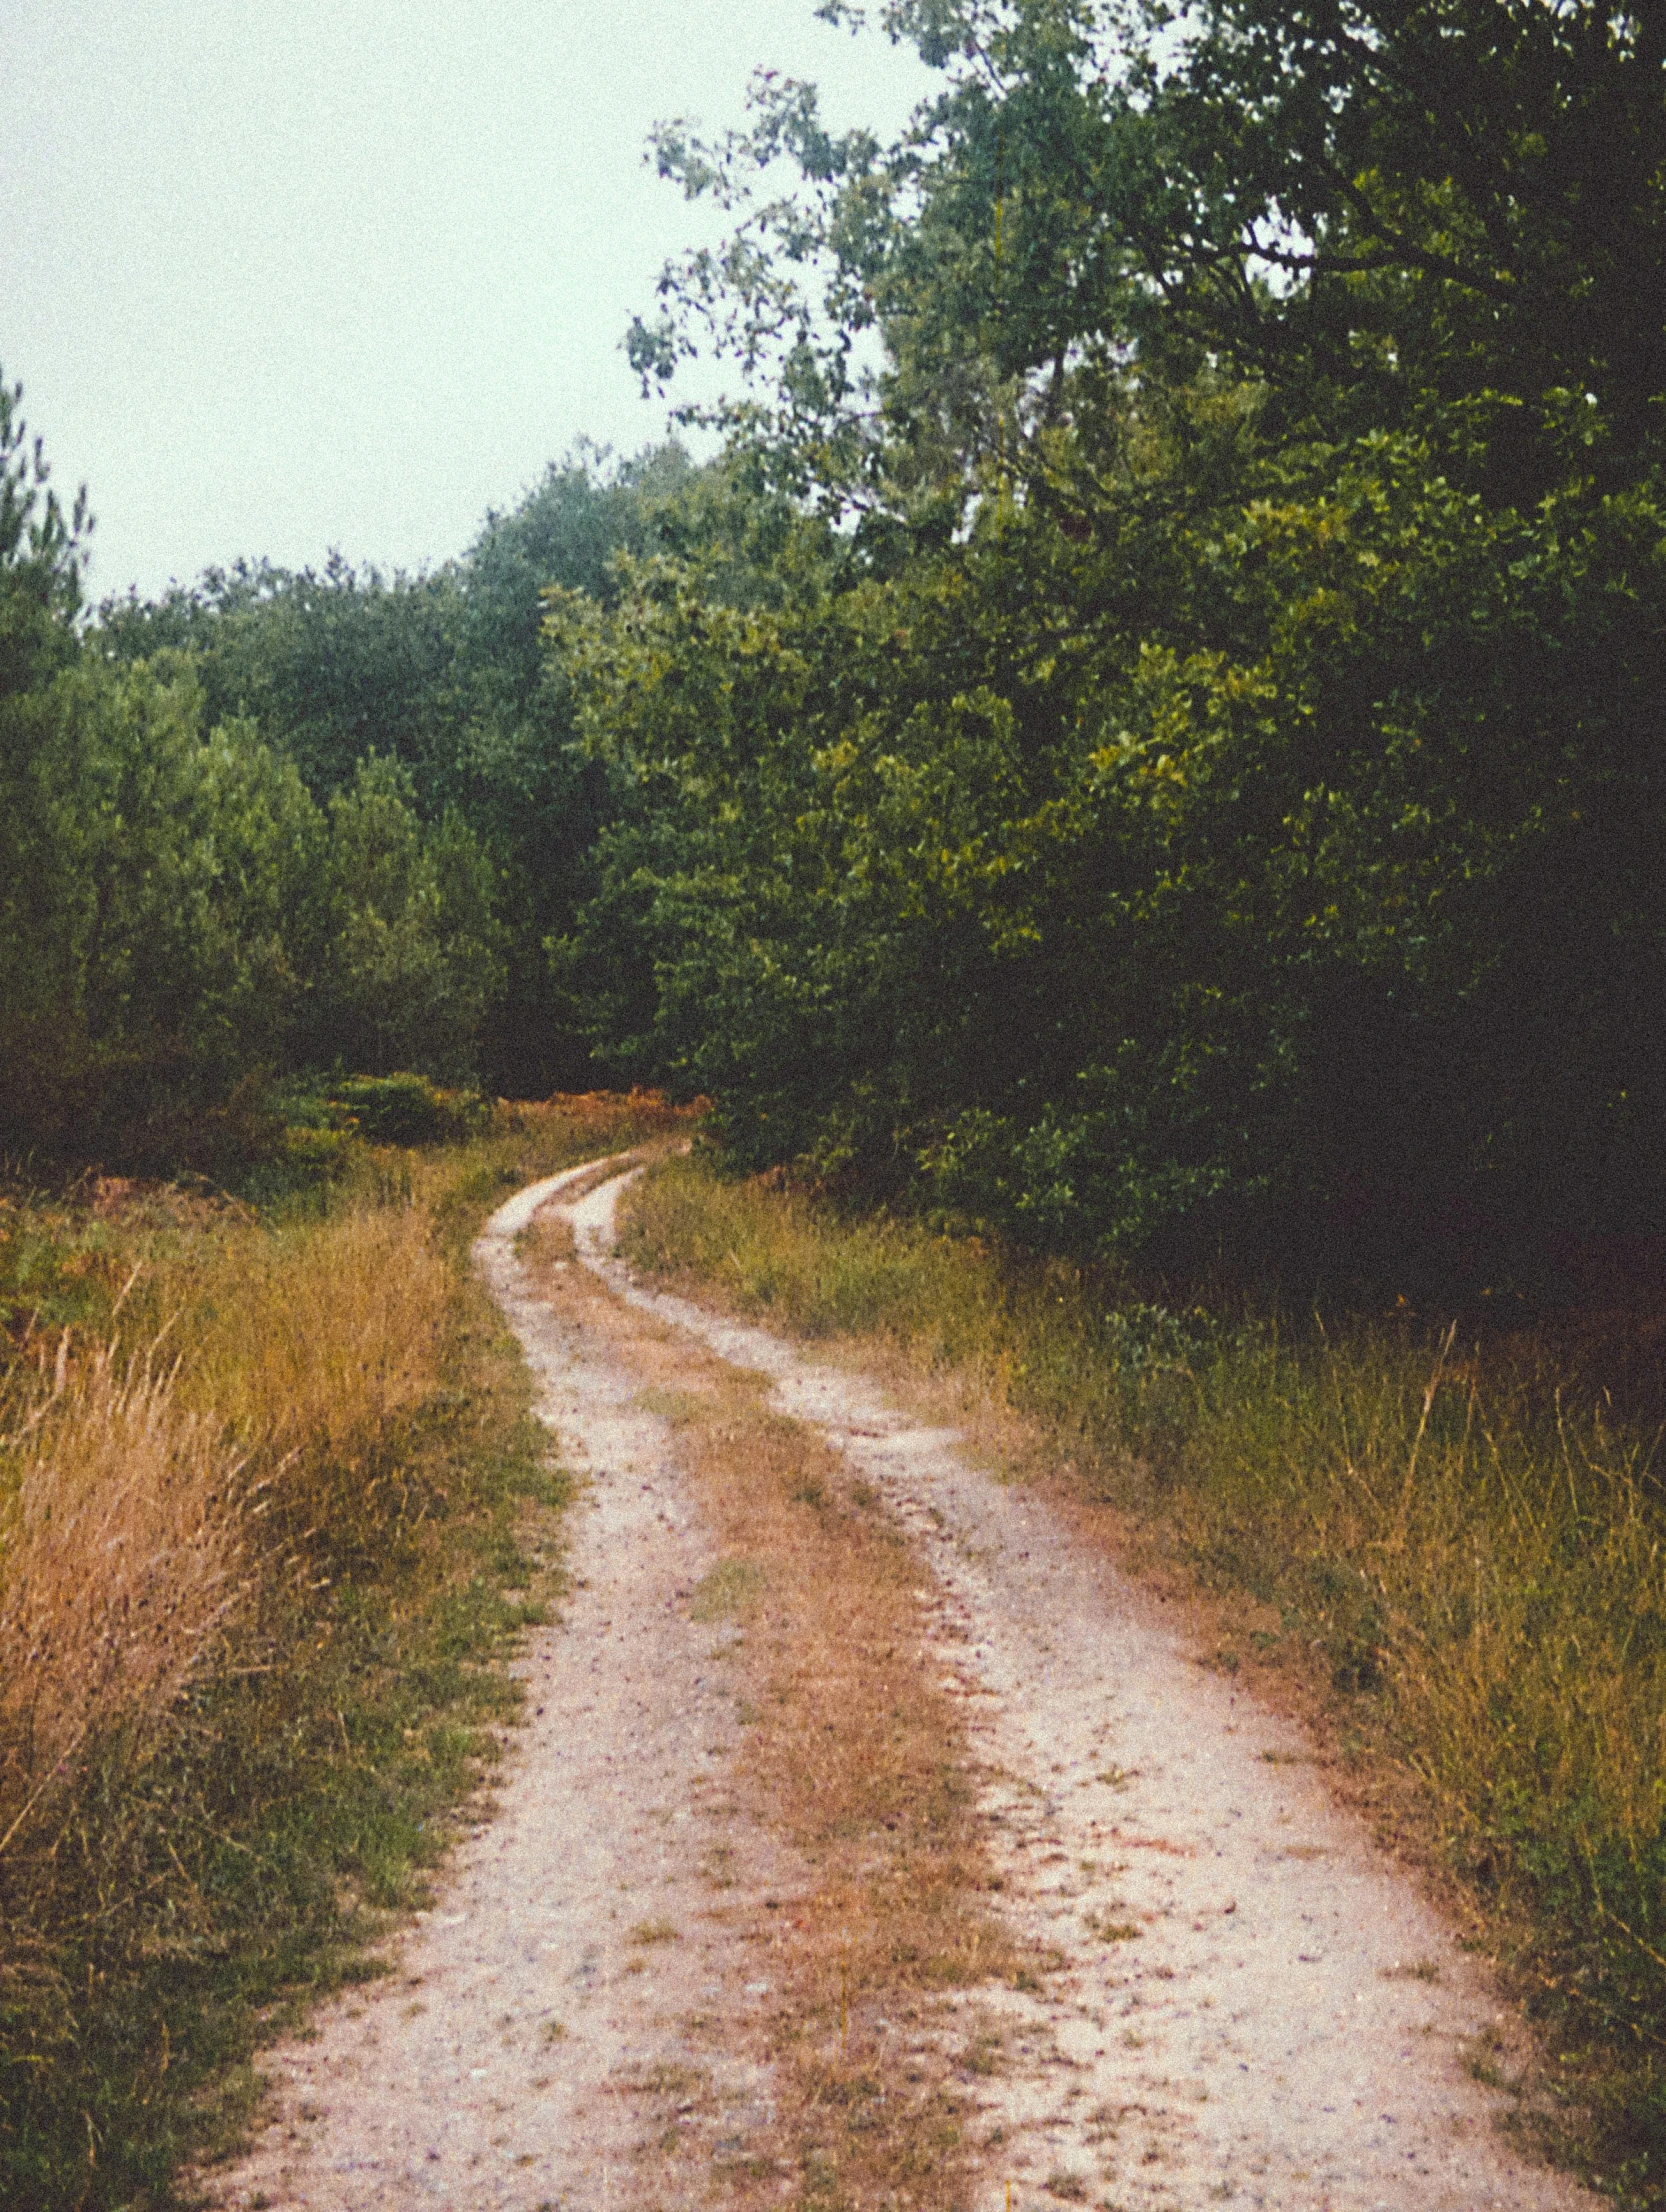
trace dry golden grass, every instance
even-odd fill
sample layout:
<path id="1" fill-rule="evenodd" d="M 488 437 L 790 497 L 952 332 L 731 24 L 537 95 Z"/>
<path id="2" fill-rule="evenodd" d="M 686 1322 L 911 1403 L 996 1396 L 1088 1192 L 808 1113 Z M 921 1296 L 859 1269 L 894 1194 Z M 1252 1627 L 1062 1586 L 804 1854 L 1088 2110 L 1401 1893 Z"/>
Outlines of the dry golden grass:
<path id="1" fill-rule="evenodd" d="M 296 1546 L 322 1537 L 335 1554 L 350 1553 L 388 1528 L 389 1443 L 439 1386 L 453 1282 L 425 1211 L 365 1205 L 273 1234 L 233 1209 L 210 1219 L 198 1235 L 135 1263 L 144 1278 L 124 1317 L 136 1335 L 164 1316 L 146 1353 L 126 1352 L 118 1339 L 60 1344 L 55 1378 L 20 1396 L 9 1450 L 0 1438 L 0 1850 L 23 1848 L 73 1796 L 78 1752 L 120 1738 L 129 1761 L 140 1764 L 160 1722 L 208 1660 L 251 1575 L 272 1572 Z"/>
<path id="2" fill-rule="evenodd" d="M 426 1213 L 414 1206 L 353 1209 L 340 1217 L 283 1234 L 241 1236 L 216 1255 L 216 1264 L 192 1286 L 196 1295 L 187 1316 L 196 1337 L 185 1356 L 192 1382 L 243 1435 L 353 1461 L 435 1388 L 449 1289 L 449 1275 Z"/>
<path id="3" fill-rule="evenodd" d="M 171 1333 L 181 1345 L 181 1386 L 191 1402 L 213 1413 L 256 1461 L 264 1487 L 260 1504 L 276 1508 L 277 1523 L 290 1541 L 316 1531 L 337 1549 L 355 1549 L 387 1526 L 385 1487 L 399 1478 L 386 1453 L 404 1423 L 439 1389 L 454 1278 L 427 1207 L 358 1204 L 336 1217 L 272 1232 L 236 1224 L 181 1263 L 160 1269 L 151 1295 L 172 1310 Z"/>
<path id="4" fill-rule="evenodd" d="M 243 1460 L 217 1421 L 182 1404 L 174 1372 L 105 1344 L 96 1348 L 31 1415 L 0 1479 L 0 1855 L 28 1841 L 30 1825 L 50 1821 L 74 1789 L 77 1756 L 89 1740 L 121 1736 L 137 1759 L 174 1702 L 209 1656 L 238 1598 L 242 1570 L 240 1474 Z"/>
<path id="5" fill-rule="evenodd" d="M 1021 1973 L 1026 1965 L 984 1903 L 993 1875 L 957 1710 L 920 1662 L 924 1596 L 933 1578 L 880 1502 L 817 1437 L 762 1404 L 763 1385 L 617 1306 L 577 1270 L 543 1274 L 544 1293 L 561 1308 L 599 1320 L 667 1415 L 724 1559 L 694 1603 L 740 1619 L 747 1633 L 728 1657 L 749 1714 L 739 1780 L 751 1814 L 783 1836 L 812 1870 L 812 1885 L 761 1928 L 781 1990 L 770 2031 L 778 2084 L 779 2155 L 800 2171 L 803 2205 L 878 2204 L 931 2208 L 963 2207 L 972 2191 L 951 2042 L 964 2040 L 938 2002 L 942 1992 Z M 899 2041 L 917 2053 L 906 2071 L 896 2063 Z"/>

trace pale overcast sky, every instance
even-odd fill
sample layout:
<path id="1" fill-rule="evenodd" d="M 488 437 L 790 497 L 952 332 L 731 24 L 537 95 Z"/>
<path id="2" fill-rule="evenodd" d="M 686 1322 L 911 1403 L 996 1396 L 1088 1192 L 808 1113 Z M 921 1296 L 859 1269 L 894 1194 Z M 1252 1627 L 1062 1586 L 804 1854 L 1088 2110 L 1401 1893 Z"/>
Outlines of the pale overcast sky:
<path id="1" fill-rule="evenodd" d="M 692 114 L 711 127 L 740 119 L 749 73 L 764 64 L 820 82 L 830 119 L 895 129 L 930 81 L 912 53 L 817 24 L 808 0 L 53 0 L 0 0 L 0 78 L 7 88 L 0 158 L 0 371 L 23 384 L 30 430 L 44 434 L 60 492 L 87 481 L 96 515 L 92 593 L 159 586 L 245 553 L 299 566 L 337 546 L 352 559 L 411 568 L 461 551 L 489 505 L 505 506 L 581 433 L 630 451 L 664 433 L 665 407 L 641 400 L 619 344 L 633 310 L 650 307 L 659 265 L 709 221 L 642 165 L 643 140 L 655 119 Z"/>

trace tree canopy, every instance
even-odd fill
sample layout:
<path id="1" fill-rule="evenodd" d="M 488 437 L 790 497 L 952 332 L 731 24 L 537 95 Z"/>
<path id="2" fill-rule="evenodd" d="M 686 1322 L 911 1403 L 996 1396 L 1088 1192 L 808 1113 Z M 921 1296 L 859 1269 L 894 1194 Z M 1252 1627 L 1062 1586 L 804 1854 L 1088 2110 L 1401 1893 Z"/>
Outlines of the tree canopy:
<path id="1" fill-rule="evenodd" d="M 639 570 L 635 604 L 591 623 L 584 661 L 589 741 L 635 797 L 603 839 L 607 885 L 585 926 L 616 972 L 634 945 L 639 981 L 596 1000 L 603 1048 L 717 1093 L 733 1139 L 757 1159 L 797 1151 L 1057 1244 L 1358 1276 L 1487 1280 L 1544 1269 L 1569 1239 L 1663 1227 L 1661 798 L 1655 676 L 1662 659 L 1666 45 L 1652 16 L 1578 5 L 1108 7 L 1074 0 L 885 8 L 943 79 L 897 143 L 826 132 L 808 87 L 761 81 L 752 128 L 711 146 L 668 127 L 661 167 L 733 213 L 729 244 L 672 265 L 633 347 L 650 382 L 703 344 L 728 350 L 745 378 L 726 420 L 758 472 L 825 518 L 798 590 L 767 616 L 713 601 L 698 561 Z"/>

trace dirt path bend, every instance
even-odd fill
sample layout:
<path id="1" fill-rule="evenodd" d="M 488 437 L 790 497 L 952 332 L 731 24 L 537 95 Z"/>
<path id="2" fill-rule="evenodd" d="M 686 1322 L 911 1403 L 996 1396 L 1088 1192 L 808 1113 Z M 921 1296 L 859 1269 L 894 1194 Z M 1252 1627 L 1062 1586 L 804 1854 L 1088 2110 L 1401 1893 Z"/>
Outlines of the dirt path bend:
<path id="1" fill-rule="evenodd" d="M 712 1534 L 628 1347 L 641 1322 L 601 1295 L 565 1301 L 564 1320 L 535 1294 L 515 1241 L 545 1205 L 573 1224 L 576 1254 L 621 1301 L 773 1384 L 775 1406 L 844 1454 L 901 1523 L 919 1570 L 919 1661 L 955 1693 L 1005 1884 L 996 1901 L 1021 1943 L 1057 1959 L 1035 1992 L 990 1987 L 942 1998 L 951 2040 L 980 2058 L 963 2079 L 980 2212 L 1082 2202 L 1120 2212 L 1191 2212 L 1224 2201 L 1282 2212 L 1571 2212 L 1591 2199 L 1512 2157 L 1495 2124 L 1502 2105 L 1465 2067 L 1499 2010 L 1486 1979 L 1303 1765 L 1301 1738 L 1201 1668 L 1148 1604 L 1037 1499 L 973 1467 L 951 1433 L 913 1423 L 871 1386 L 781 1340 L 633 1283 L 613 1255 L 619 1181 L 582 1168 L 520 1193 L 489 1224 L 478 1259 L 525 1349 L 564 1461 L 587 1479 L 573 1517 L 564 1618 L 526 1648 L 527 1721 L 506 1761 L 494 1815 L 460 1849 L 436 1907 L 398 1942 L 388 1978 L 322 2011 L 315 2035 L 269 2053 L 276 2108 L 253 2153 L 211 2189 L 220 2206 L 395 2212 L 430 2204 L 476 2212 L 643 2212 L 793 2196 L 771 2099 L 767 1907 L 808 1879 L 728 1780 L 746 1714 L 736 1711 L 734 1628 L 692 1618 L 695 1586 L 717 1563 Z"/>
<path id="2" fill-rule="evenodd" d="M 844 1451 L 916 1538 L 938 1586 L 923 1650 L 964 1695 L 987 1813 L 999 1832 L 1007 1913 L 1061 1961 L 1039 1995 L 978 1995 L 1000 2044 L 992 2075 L 979 2087 L 987 2207 L 1053 2200 L 1177 2212 L 1220 2202 L 1311 2212 L 1540 2212 L 1593 2204 L 1581 2189 L 1514 2156 L 1496 2126 L 1505 2101 L 1474 2077 L 1504 2019 L 1490 1980 L 1310 1772 L 1301 1736 L 1208 1671 L 1107 1561 L 1084 1550 L 1043 1503 L 970 1465 L 952 1432 L 911 1423 L 878 1390 L 775 1336 L 635 1283 L 614 1256 L 618 1179 L 599 1186 L 572 1208 L 579 1255 L 621 1298 L 690 1333 L 726 1361 L 773 1377 L 775 1407 Z"/>
<path id="3" fill-rule="evenodd" d="M 435 1908 L 400 1939 L 388 1977 L 322 2009 L 313 2039 L 284 2042 L 262 2061 L 274 2080 L 273 2115 L 248 2157 L 209 2184 L 217 2205 L 392 2212 L 433 2204 L 455 2212 L 537 2212 L 558 2206 L 622 2212 L 708 2204 L 715 2179 L 770 2119 L 768 2074 L 749 2057 L 749 2022 L 769 1993 L 743 1931 L 756 1920 L 760 1887 L 782 1875 L 760 1833 L 737 1852 L 725 1774 L 739 1734 L 722 1664 L 733 1628 L 693 1621 L 688 1598 L 714 1558 L 669 1445 L 667 1424 L 637 1405 L 638 1382 L 597 1331 L 559 1320 L 532 1294 L 514 1242 L 538 1206 L 592 1172 L 584 1168 L 523 1191 L 492 1218 L 476 1257 L 523 1346 L 538 1387 L 537 1409 L 585 1489 L 570 1518 L 569 1588 L 559 1626 L 538 1633 L 519 1663 L 529 1694 L 491 1817 L 458 1852 Z M 721 1837 L 723 1887 L 708 1879 L 707 1853 Z"/>

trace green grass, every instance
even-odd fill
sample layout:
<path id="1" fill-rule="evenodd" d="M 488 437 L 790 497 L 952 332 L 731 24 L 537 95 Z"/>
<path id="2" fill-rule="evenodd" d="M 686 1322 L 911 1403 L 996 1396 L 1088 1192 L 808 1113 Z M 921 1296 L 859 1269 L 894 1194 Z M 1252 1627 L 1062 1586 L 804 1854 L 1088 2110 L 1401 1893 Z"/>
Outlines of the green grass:
<path id="1" fill-rule="evenodd" d="M 626 1247 L 637 1266 L 714 1285 L 735 1305 L 812 1336 L 846 1333 L 901 1348 L 921 1368 L 959 1375 L 1031 1421 L 1086 1494 L 1118 1510 L 1211 1588 L 1256 1600 L 1259 1644 L 1320 1673 L 1343 1739 L 1371 1746 L 1416 1774 L 1435 1847 L 1467 1889 L 1550 2037 L 1567 2087 L 1563 2153 L 1587 2151 L 1605 2188 L 1635 2205 L 1666 2201 L 1666 1520 L 1650 1432 L 1625 1425 L 1577 1376 L 1547 1376 L 1543 1346 L 1487 1354 L 1441 1333 L 1359 1320 L 1293 1331 L 1270 1317 L 1167 1310 L 1072 1267 L 1033 1263 L 892 1218 L 862 1218 L 722 1175 L 698 1157 L 660 1165 L 630 1198 Z"/>

